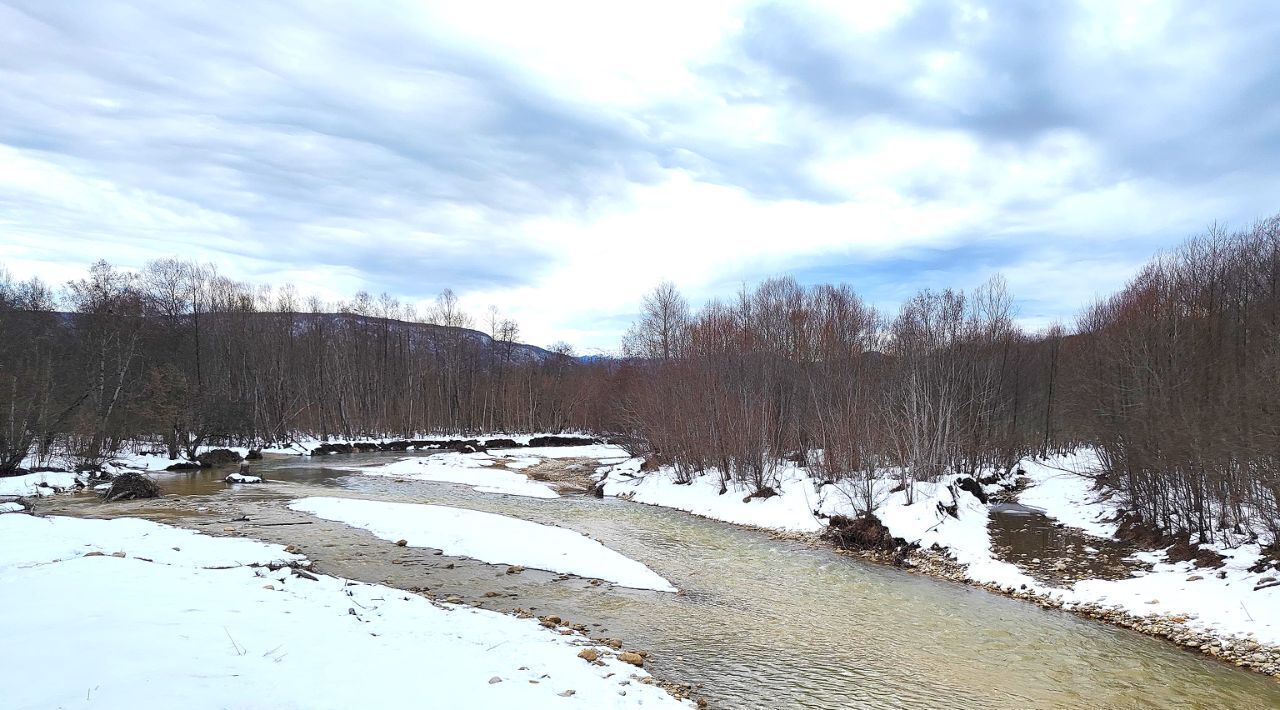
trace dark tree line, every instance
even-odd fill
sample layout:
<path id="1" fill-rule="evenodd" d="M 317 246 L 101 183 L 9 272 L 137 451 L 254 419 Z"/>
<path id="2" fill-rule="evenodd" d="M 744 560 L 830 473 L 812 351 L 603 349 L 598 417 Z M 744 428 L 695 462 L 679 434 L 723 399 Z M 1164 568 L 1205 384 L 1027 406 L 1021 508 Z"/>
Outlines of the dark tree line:
<path id="1" fill-rule="evenodd" d="M 894 475 L 910 495 L 916 481 L 936 481 L 945 475 L 1011 470 L 1021 459 L 1092 446 L 1102 461 L 1098 482 L 1117 492 L 1132 521 L 1167 534 L 1190 534 L 1207 541 L 1220 533 L 1280 532 L 1280 217 L 1233 235 L 1214 230 L 1153 261 L 1119 293 L 1087 308 L 1071 332 L 1059 325 L 1031 334 L 1014 324 L 1011 299 L 999 277 L 970 293 L 925 290 L 903 304 L 895 314 L 878 313 L 844 285 L 804 287 L 787 278 L 769 280 L 725 303 L 711 302 L 694 314 L 669 283 L 652 292 L 626 342 L 636 370 L 614 393 L 620 405 L 614 425 L 634 452 L 651 452 L 686 481 L 705 471 L 756 495 L 770 495 L 782 460 L 802 461 L 827 480 L 853 481 L 860 508 L 869 513 L 883 493 L 873 482 Z"/>
<path id="2" fill-rule="evenodd" d="M 853 481 L 860 508 L 873 510 L 883 489 L 873 482 L 895 475 L 910 496 L 915 482 L 1013 469 L 1021 459 L 1092 446 L 1103 460 L 1099 481 L 1115 490 L 1131 514 L 1167 533 L 1199 534 L 1205 540 L 1224 530 L 1280 529 L 1280 217 L 1237 234 L 1213 230 L 1154 260 L 1120 292 L 1086 308 L 1072 329 L 1056 326 L 1030 334 L 1015 323 L 1011 296 L 999 276 L 972 292 L 924 290 L 890 314 L 869 306 L 847 285 L 802 286 L 791 278 L 775 278 L 693 311 L 673 284 L 662 284 L 644 300 L 641 316 L 625 337 L 622 359 L 581 361 L 565 346 L 549 352 L 518 344 L 519 327 L 491 312 L 481 333 L 449 290 L 423 315 L 389 297 L 361 294 L 341 304 L 301 303 L 293 288 L 256 288 L 221 277 L 209 266 L 163 259 L 134 274 L 98 262 L 87 276 L 56 290 L 38 281 L 0 280 L 0 475 L 16 471 L 24 458 L 63 452 L 92 465 L 127 443 L 163 444 L 172 456 L 191 456 L 201 444 L 280 442 L 296 435 L 401 437 L 426 432 L 557 431 L 572 427 L 610 434 L 634 452 L 671 465 L 684 482 L 704 473 L 756 495 L 769 496 L 783 461 L 803 462 L 824 479 Z"/>
<path id="3" fill-rule="evenodd" d="M 492 316 L 488 334 L 477 331 L 447 289 L 422 317 L 390 297 L 359 293 L 351 301 L 329 306 L 312 300 L 302 305 L 292 288 L 255 288 L 218 276 L 210 266 L 160 259 L 135 275 L 99 261 L 85 278 L 70 282 L 58 293 L 35 278 L 19 283 L 6 275 L 0 281 L 0 474 L 16 471 L 24 458 L 33 453 L 40 462 L 57 453 L 91 466 L 122 447 L 142 441 L 165 446 L 171 457 L 190 456 L 203 444 L 282 442 L 298 434 L 343 438 L 409 436 L 420 432 L 555 431 L 589 424 L 579 418 L 585 393 L 567 345 L 549 352 L 516 343 L 519 333 L 515 322 Z"/>

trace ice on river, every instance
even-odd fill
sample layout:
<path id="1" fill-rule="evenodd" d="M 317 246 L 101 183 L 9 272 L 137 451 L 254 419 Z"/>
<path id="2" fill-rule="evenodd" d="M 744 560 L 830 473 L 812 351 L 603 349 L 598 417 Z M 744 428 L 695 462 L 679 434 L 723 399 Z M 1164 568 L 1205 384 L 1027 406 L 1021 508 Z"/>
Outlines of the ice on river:
<path id="1" fill-rule="evenodd" d="M 388 541 L 406 540 L 409 546 L 436 548 L 449 555 L 467 557 L 493 564 L 515 565 L 603 580 L 627 587 L 668 592 L 678 591 L 669 582 L 645 566 L 580 533 L 567 529 L 485 512 L 435 505 L 387 502 L 342 498 L 312 497 L 291 502 L 289 508 L 364 529 Z"/>

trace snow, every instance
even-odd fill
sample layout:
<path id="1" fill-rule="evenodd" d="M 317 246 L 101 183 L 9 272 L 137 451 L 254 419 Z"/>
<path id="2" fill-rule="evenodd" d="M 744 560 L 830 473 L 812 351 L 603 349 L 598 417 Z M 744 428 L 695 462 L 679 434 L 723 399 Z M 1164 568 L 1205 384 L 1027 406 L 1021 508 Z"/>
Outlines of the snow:
<path id="1" fill-rule="evenodd" d="M 0 627 L 0 647 L 22 651 L 8 654 L 0 668 L 5 708 L 90 707 L 114 708 L 233 707 L 325 708 L 374 707 L 664 708 L 688 707 L 654 686 L 637 683 L 648 674 L 620 662 L 601 649 L 601 667 L 575 657 L 585 640 L 558 635 L 535 622 L 467 607 L 441 605 L 395 589 L 316 574 L 316 581 L 245 564 L 264 564 L 282 557 L 278 546 L 239 539 L 210 538 L 167 526 L 129 519 L 84 520 L 7 515 L 0 519 L 0 608 L 14 610 Z M 127 557 L 81 555 L 82 548 L 123 550 Z M 165 562 L 144 560 L 161 548 L 171 551 Z"/>
<path id="2" fill-rule="evenodd" d="M 669 582 L 643 565 L 578 532 L 501 515 L 465 509 L 425 504 L 399 503 L 343 498 L 312 497 L 291 502 L 289 508 L 367 530 L 380 538 L 391 541 L 406 540 L 410 546 L 436 548 L 449 555 L 467 557 L 493 564 L 515 565 L 603 580 L 627 587 L 668 592 L 678 591 Z"/>
<path id="3" fill-rule="evenodd" d="M 228 483 L 237 484 L 249 484 L 262 483 L 263 479 L 259 476 L 245 475 L 237 473 L 232 473 L 225 477 L 224 481 Z"/>
<path id="4" fill-rule="evenodd" d="M 540 498 L 559 498 L 558 493 L 547 485 L 533 481 L 523 474 L 512 471 L 492 468 L 498 460 L 493 456 L 483 453 L 464 454 L 455 452 L 447 452 L 418 457 L 406 458 L 391 463 L 371 466 L 341 466 L 336 468 L 369 475 L 388 476 L 411 480 L 445 482 L 469 485 L 479 492 L 504 494 Z"/>
<path id="5" fill-rule="evenodd" d="M 77 481 L 76 473 L 68 472 L 40 472 L 0 478 L 0 495 L 13 496 L 46 496 L 75 488 Z"/>
<path id="6" fill-rule="evenodd" d="M 1252 637 L 1257 641 L 1271 645 L 1280 645 L 1280 594 L 1277 587 L 1254 591 L 1259 579 L 1276 573 L 1250 573 L 1247 568 L 1256 562 L 1261 549 L 1256 545 L 1242 545 L 1233 549 L 1217 548 L 1227 558 L 1222 570 L 1198 569 L 1190 562 L 1170 563 L 1166 561 L 1157 562 L 1150 573 L 1122 580 L 1087 580 L 1078 582 L 1069 590 L 1051 594 L 1065 601 L 1087 601 L 1121 608 L 1132 614 L 1194 615 L 1187 625 L 1203 630 Z M 1225 573 L 1225 578 L 1219 578 L 1219 572 Z M 1202 579 L 1189 581 L 1195 575 Z"/>
<path id="7" fill-rule="evenodd" d="M 255 563 L 288 563 L 302 561 L 302 556 L 286 552 L 283 546 L 239 538 L 215 538 L 192 531 L 134 518 L 119 518 L 108 521 L 61 517 L 36 517 L 25 515 L 5 515 L 0 521 L 0 553 L 0 575 L 10 568 L 35 565 L 82 556 L 92 552 L 108 555 L 123 551 L 134 557 L 144 557 L 158 564 L 215 567 L 231 567 Z"/>
<path id="8" fill-rule="evenodd" d="M 21 504 L 14 502 L 0 502 L 0 514 L 16 512 L 24 510 L 24 508 Z"/>
<path id="9" fill-rule="evenodd" d="M 1044 510 L 1046 514 L 1069 526 L 1077 528 L 1097 537 L 1111 537 L 1117 530 L 1114 506 L 1108 501 L 1100 500 L 1089 475 L 1101 470 L 1101 465 L 1094 453 L 1086 449 L 1067 456 L 1059 456 L 1047 462 L 1028 458 L 1020 463 L 1026 477 L 1030 479 L 1030 487 L 1019 495 L 1019 503 Z"/>
<path id="10" fill-rule="evenodd" d="M 729 493 L 720 495 L 718 475 L 712 474 L 698 476 L 690 484 L 677 484 L 671 470 L 663 470 L 641 475 L 639 471 L 640 459 L 631 459 L 608 469 L 604 491 L 606 495 L 624 497 L 637 502 L 678 509 L 700 516 L 742 525 L 796 532 L 817 532 L 826 525 L 811 512 L 819 507 L 820 498 L 812 481 L 799 470 L 793 468 L 784 470 L 778 496 L 744 502 L 747 492 L 731 488 Z"/>
<path id="11" fill-rule="evenodd" d="M 592 444 L 588 445 L 549 447 L 534 447 L 517 449 L 497 450 L 493 454 L 515 457 L 560 458 L 585 458 L 621 461 L 630 458 L 626 452 L 618 446 L 607 444 Z"/>

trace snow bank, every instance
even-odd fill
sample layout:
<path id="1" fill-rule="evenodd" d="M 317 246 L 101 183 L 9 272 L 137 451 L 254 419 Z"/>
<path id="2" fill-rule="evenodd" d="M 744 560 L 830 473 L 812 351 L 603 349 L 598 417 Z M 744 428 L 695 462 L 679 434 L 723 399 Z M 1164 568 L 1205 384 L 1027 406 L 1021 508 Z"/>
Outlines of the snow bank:
<path id="1" fill-rule="evenodd" d="M 76 473 L 66 472 L 40 472 L 8 477 L 0 477 L 0 495 L 15 496 L 45 496 L 68 490 L 73 490 L 77 483 Z"/>
<path id="2" fill-rule="evenodd" d="M 637 561 L 632 560 L 577 532 L 491 513 L 434 505 L 385 502 L 342 498 L 312 497 L 291 502 L 289 508 L 367 530 L 379 537 L 390 541 L 407 540 L 410 546 L 436 548 L 449 555 L 468 557 L 489 563 L 515 565 L 605 580 L 627 587 L 672 592 L 677 591 L 670 583 Z"/>
<path id="3" fill-rule="evenodd" d="M 5 515 L 0 520 L 0 569 L 0 576 L 9 568 L 71 559 L 93 553 L 109 555 L 118 552 L 149 559 L 157 564 L 202 567 L 230 567 L 255 563 L 288 563 L 302 561 L 301 556 L 286 552 L 283 546 L 239 538 L 215 538 L 192 531 L 134 518 L 121 518 L 108 521 L 61 517 L 42 518 L 25 515 Z"/>
<path id="4" fill-rule="evenodd" d="M 641 708 L 688 707 L 656 687 L 633 682 L 648 675 L 602 652 L 600 667 L 577 658 L 575 640 L 541 628 L 536 622 L 465 607 L 442 607 L 403 591 L 319 575 L 315 581 L 293 576 L 288 568 L 273 572 L 263 568 L 208 569 L 209 564 L 241 556 L 247 545 L 257 545 L 259 564 L 277 557 L 274 547 L 246 540 L 210 538 L 194 543 L 193 533 L 151 523 L 147 537 L 137 536 L 137 521 L 48 519 L 11 514 L 0 518 L 0 552 L 22 547 L 39 565 L 0 561 L 0 608 L 27 612 L 8 614 L 0 629 L 0 648 L 15 649 L 0 666 L 5 708 L 81 707 L 129 708 L 220 707 L 341 708 L 361 707 L 522 708 Z M 158 564 L 141 560 L 156 547 L 181 547 L 182 564 Z M 124 549 L 128 557 L 84 557 L 74 553 L 86 545 Z"/>
<path id="5" fill-rule="evenodd" d="M 17 512 L 25 510 L 21 504 L 14 502 L 0 502 L 0 514 Z"/>
<path id="6" fill-rule="evenodd" d="M 538 498 L 558 498 L 556 491 L 544 484 L 532 481 L 526 476 L 516 472 L 492 468 L 496 457 L 483 453 L 464 454 L 455 452 L 447 452 L 418 457 L 406 458 L 387 464 L 368 466 L 338 466 L 338 470 L 347 470 L 369 475 L 388 476 L 413 480 L 455 483 L 469 485 L 479 492 L 515 495 Z"/>
<path id="7" fill-rule="evenodd" d="M 632 459 L 611 468 L 604 482 L 605 495 L 624 497 L 637 502 L 673 508 L 709 518 L 743 525 L 796 532 L 817 532 L 826 525 L 813 514 L 821 500 L 811 479 L 797 468 L 784 469 L 778 496 L 744 501 L 748 492 L 731 489 L 722 496 L 719 492 L 719 481 L 716 475 L 708 474 L 696 477 L 690 484 L 676 484 L 674 472 L 666 469 L 642 475 L 639 471 L 640 459 Z"/>

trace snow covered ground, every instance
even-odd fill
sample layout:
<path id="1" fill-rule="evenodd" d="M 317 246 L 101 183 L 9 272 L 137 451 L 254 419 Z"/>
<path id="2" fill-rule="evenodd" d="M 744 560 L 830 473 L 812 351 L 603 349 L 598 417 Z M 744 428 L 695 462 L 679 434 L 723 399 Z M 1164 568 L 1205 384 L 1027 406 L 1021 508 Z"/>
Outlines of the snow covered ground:
<path id="1" fill-rule="evenodd" d="M 406 540 L 409 546 L 436 548 L 449 555 L 468 557 L 488 563 L 515 565 L 613 582 L 621 586 L 667 592 L 677 591 L 669 582 L 643 565 L 578 532 L 501 515 L 445 506 L 338 498 L 314 497 L 291 502 L 290 508 L 367 530 L 379 537 L 391 541 Z"/>
<path id="2" fill-rule="evenodd" d="M 479 492 L 507 494 L 539 498 L 558 498 L 556 491 L 544 484 L 532 481 L 524 474 L 492 467 L 501 459 L 505 464 L 508 460 L 486 453 L 463 454 L 455 452 L 443 452 L 425 456 L 411 457 L 385 464 L 364 466 L 340 466 L 335 468 L 371 475 L 387 476 L 412 480 L 445 482 L 469 485 Z M 518 467 L 525 467 L 536 464 L 541 458 L 525 456 L 521 457 L 511 457 L 510 461 Z"/>
<path id="3" fill-rule="evenodd" d="M 47 496 L 60 492 L 74 490 L 77 483 L 77 475 L 70 472 L 40 472 L 8 477 L 0 477 L 0 496 Z"/>
<path id="4" fill-rule="evenodd" d="M 1041 584 L 1013 564 L 994 558 L 988 527 L 990 508 L 972 495 L 953 487 L 954 476 L 939 483 L 916 483 L 913 502 L 908 505 L 906 491 L 893 492 L 896 479 L 876 481 L 876 514 L 893 535 L 927 548 L 937 545 L 964 567 L 970 581 L 1032 592 L 1066 605 L 1096 604 L 1138 616 L 1173 617 L 1190 629 L 1222 637 L 1247 639 L 1269 645 L 1280 645 L 1280 586 L 1254 590 L 1259 582 L 1275 572 L 1249 573 L 1261 552 L 1258 544 L 1213 548 L 1228 558 L 1222 570 L 1195 569 L 1191 562 L 1168 563 L 1163 549 L 1142 554 L 1143 559 L 1154 564 L 1152 571 L 1122 580 L 1083 580 L 1066 589 Z M 744 501 L 745 491 L 732 488 L 721 496 L 716 474 L 702 475 L 686 486 L 676 484 L 671 470 L 640 473 L 638 458 L 617 465 L 601 467 L 606 494 L 686 511 L 713 519 L 782 531 L 814 532 L 823 529 L 826 516 L 855 514 L 857 497 L 853 485 L 818 485 L 802 467 L 783 468 L 778 497 Z M 1084 451 L 1043 462 L 1028 460 L 1021 464 L 1032 484 L 1019 496 L 1020 503 L 1045 510 L 1049 516 L 1094 536 L 1110 537 L 1115 531 L 1115 503 L 1094 492 L 1091 479 L 1078 474 L 1098 470 L 1094 454 Z M 941 508 L 952 506 L 958 511 L 954 518 Z"/>
<path id="5" fill-rule="evenodd" d="M 8 610 L 0 627 L 0 648 L 7 649 L 0 667 L 0 705 L 12 709 L 66 707 L 141 708 L 273 707 L 278 708 L 426 707 L 453 708 L 643 708 L 688 707 L 657 687 L 637 682 L 647 675 L 600 648 L 600 666 L 576 657 L 586 639 L 558 635 L 531 621 L 462 606 L 442 605 L 390 588 L 316 574 L 313 581 L 289 570 L 246 565 L 299 560 L 279 546 L 249 540 L 217 538 L 137 519 L 87 520 L 0 515 L 0 608 Z"/>
<path id="6" fill-rule="evenodd" d="M 634 501 L 678 509 L 708 518 L 768 529 L 797 532 L 816 532 L 825 527 L 825 522 L 814 515 L 814 511 L 820 509 L 823 497 L 818 494 L 812 480 L 802 470 L 792 467 L 781 471 L 780 495 L 765 499 L 743 500 L 748 493 L 731 488 L 726 494 L 720 496 L 718 476 L 704 475 L 685 485 L 676 485 L 672 473 L 664 470 L 648 474 L 640 473 L 640 459 L 631 459 L 610 468 L 605 483 L 605 495 L 626 497 Z M 615 455 L 622 450 L 614 449 Z"/>

